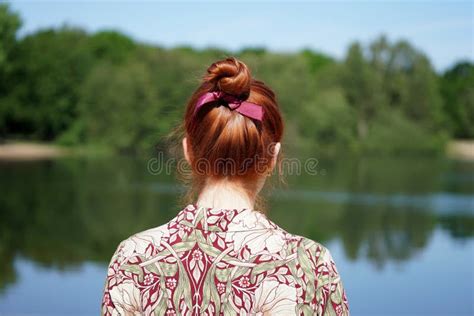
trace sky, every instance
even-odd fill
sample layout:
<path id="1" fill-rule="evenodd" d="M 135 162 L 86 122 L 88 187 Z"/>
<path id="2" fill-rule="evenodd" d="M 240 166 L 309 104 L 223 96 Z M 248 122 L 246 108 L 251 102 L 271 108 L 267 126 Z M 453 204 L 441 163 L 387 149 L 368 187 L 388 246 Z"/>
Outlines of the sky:
<path id="1" fill-rule="evenodd" d="M 366 44 L 384 33 L 392 43 L 404 38 L 426 54 L 439 72 L 445 70 L 460 60 L 474 60 L 474 6 L 472 1 L 364 1 L 271 2 L 227 1 L 213 2 L 193 1 L 185 2 L 96 0 L 92 1 L 51 1 L 10 1 L 12 9 L 20 14 L 23 21 L 20 36 L 45 28 L 67 25 L 81 27 L 92 33 L 101 30 L 118 30 L 141 42 L 168 47 L 184 45 L 200 48 L 212 46 L 235 50 L 245 47 L 264 47 L 273 51 L 292 52 L 308 48 L 328 54 L 338 59 L 343 58 L 350 43 L 356 40 Z"/>

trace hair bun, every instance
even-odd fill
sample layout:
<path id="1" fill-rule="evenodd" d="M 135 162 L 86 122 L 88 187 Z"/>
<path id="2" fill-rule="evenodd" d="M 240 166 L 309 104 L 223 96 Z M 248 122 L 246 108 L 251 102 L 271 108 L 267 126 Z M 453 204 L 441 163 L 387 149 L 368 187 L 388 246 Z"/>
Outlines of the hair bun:
<path id="1" fill-rule="evenodd" d="M 224 60 L 218 61 L 212 64 L 207 70 L 208 74 L 204 79 L 214 84 L 216 89 L 229 94 L 239 97 L 248 97 L 251 85 L 251 73 L 247 66 L 242 62 L 233 57 L 231 57 Z"/>

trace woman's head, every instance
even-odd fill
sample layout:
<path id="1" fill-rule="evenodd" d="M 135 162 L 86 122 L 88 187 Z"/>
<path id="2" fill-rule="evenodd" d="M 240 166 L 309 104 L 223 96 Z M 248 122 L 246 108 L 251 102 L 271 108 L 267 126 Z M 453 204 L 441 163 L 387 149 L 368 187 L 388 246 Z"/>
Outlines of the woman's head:
<path id="1" fill-rule="evenodd" d="M 194 188 L 198 190 L 208 183 L 221 180 L 243 182 L 247 185 L 252 184 L 259 186 L 275 165 L 283 132 L 283 122 L 279 108 L 272 90 L 262 82 L 252 78 L 250 71 L 244 63 L 234 58 L 228 58 L 211 64 L 201 84 L 193 94 L 186 108 L 184 124 L 185 137 L 183 141 L 183 145 L 186 157 L 191 166 Z M 263 112 L 263 117 L 257 119 L 244 115 L 244 111 L 236 109 L 229 105 L 229 99 L 234 100 L 238 103 L 244 101 L 258 105 Z M 201 99 L 212 92 L 221 97 L 206 103 L 202 104 Z"/>

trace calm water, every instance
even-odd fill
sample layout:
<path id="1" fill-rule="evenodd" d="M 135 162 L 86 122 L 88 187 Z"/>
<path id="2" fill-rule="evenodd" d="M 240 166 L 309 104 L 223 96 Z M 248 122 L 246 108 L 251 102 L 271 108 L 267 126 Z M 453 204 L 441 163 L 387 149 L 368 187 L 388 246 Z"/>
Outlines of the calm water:
<path id="1" fill-rule="evenodd" d="M 312 238 L 326 245 L 331 251 L 344 281 L 353 315 L 474 315 L 474 164 L 444 160 L 422 159 L 368 159 L 320 160 L 318 175 L 289 176 L 287 188 L 275 188 L 269 199 L 269 217 L 291 232 Z M 108 261 L 119 242 L 135 232 L 161 224 L 173 217 L 178 210 L 176 200 L 181 188 L 171 176 L 148 174 L 146 161 L 126 158 L 109 159 L 69 159 L 35 162 L 0 162 L 0 315 L 98 315 Z"/>

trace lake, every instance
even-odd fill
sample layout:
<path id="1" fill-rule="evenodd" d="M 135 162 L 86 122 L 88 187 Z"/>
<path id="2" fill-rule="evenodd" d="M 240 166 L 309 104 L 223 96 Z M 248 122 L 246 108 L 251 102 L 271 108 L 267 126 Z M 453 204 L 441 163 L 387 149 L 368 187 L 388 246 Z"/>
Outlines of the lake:
<path id="1" fill-rule="evenodd" d="M 347 292 L 352 315 L 474 315 L 474 163 L 432 158 L 347 158 L 320 159 L 317 174 L 294 174 L 287 177 L 285 186 L 276 185 L 268 195 L 268 217 L 290 232 L 317 240 L 329 248 L 336 262 Z M 147 159 L 122 158 L 67 158 L 43 161 L 0 162 L 0 315 L 98 315 L 108 262 L 119 242 L 134 233 L 167 222 L 180 210 L 178 198 L 183 189 L 171 174 L 150 174 Z"/>

